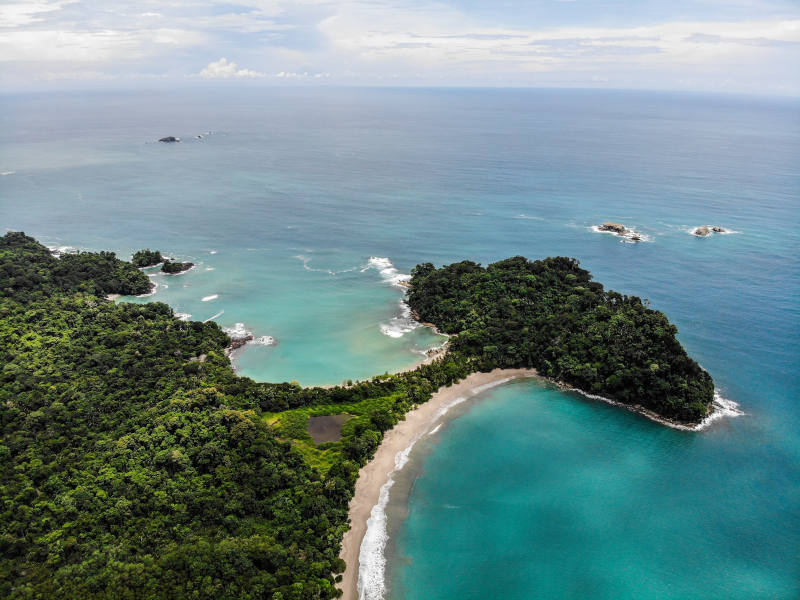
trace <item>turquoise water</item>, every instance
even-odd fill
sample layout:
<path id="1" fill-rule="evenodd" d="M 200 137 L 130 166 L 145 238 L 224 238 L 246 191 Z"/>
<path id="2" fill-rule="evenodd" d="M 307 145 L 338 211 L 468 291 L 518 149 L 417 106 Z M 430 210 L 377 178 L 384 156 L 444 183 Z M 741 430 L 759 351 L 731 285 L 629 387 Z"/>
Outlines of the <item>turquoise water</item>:
<path id="1" fill-rule="evenodd" d="M 723 396 L 737 403 L 746 414 L 693 434 L 667 429 L 624 411 L 524 381 L 493 390 L 416 448 L 402 475 L 412 482 L 407 519 L 390 519 L 388 584 L 393 598 L 795 598 L 800 596 L 800 364 L 800 233 L 800 105 L 797 101 L 652 93 L 508 90 L 193 90 L 169 92 L 0 96 L 0 174 L 0 227 L 27 232 L 51 245 L 114 250 L 123 255 L 147 246 L 199 264 L 185 275 L 153 277 L 160 285 L 149 299 L 167 301 L 179 312 L 277 339 L 277 346 L 248 345 L 234 356 L 239 372 L 262 380 L 328 384 L 412 366 L 424 349 L 442 342 L 427 329 L 409 329 L 386 260 L 403 274 L 423 260 L 438 264 L 468 258 L 484 263 L 514 255 L 574 255 L 608 287 L 648 298 L 677 324 L 684 346 L 713 376 Z M 638 228 L 650 240 L 633 245 L 590 229 L 606 219 Z M 698 239 L 687 230 L 700 225 L 722 225 L 739 233 Z M 181 136 L 182 144 L 152 143 L 164 134 Z"/>

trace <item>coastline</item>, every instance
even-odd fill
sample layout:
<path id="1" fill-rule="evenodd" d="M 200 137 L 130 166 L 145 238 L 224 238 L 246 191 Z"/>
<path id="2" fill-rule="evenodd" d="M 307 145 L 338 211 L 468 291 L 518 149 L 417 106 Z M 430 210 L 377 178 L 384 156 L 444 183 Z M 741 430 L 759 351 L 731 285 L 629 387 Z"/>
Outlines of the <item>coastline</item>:
<path id="1" fill-rule="evenodd" d="M 422 436 L 429 431 L 452 404 L 462 398 L 471 397 L 489 388 L 514 379 L 539 376 L 534 369 L 496 369 L 488 373 L 472 373 L 461 381 L 449 387 L 442 387 L 434 393 L 430 400 L 407 413 L 404 420 L 386 433 L 372 460 L 361 469 L 349 507 L 350 528 L 343 537 L 340 556 L 347 565 L 339 585 L 343 592 L 342 600 L 357 600 L 359 596 L 359 576 L 361 565 L 360 557 L 362 542 L 366 534 L 372 510 L 380 501 L 382 488 L 391 480 L 391 475 L 397 468 L 397 460 Z"/>
<path id="2" fill-rule="evenodd" d="M 600 396 L 587 393 L 567 385 L 549 380 L 533 369 L 495 369 L 490 372 L 475 372 L 452 386 L 439 388 L 427 403 L 419 405 L 405 415 L 405 419 L 386 433 L 373 458 L 359 472 L 354 495 L 349 504 L 349 516 L 351 527 L 343 536 L 340 555 L 347 565 L 338 587 L 343 590 L 342 600 L 360 600 L 363 584 L 361 575 L 362 545 L 370 527 L 378 526 L 385 529 L 385 515 L 379 507 L 376 515 L 372 510 L 387 502 L 393 482 L 393 474 L 404 466 L 413 445 L 426 434 L 439 427 L 441 419 L 451 407 L 488 389 L 515 379 L 526 378 L 536 378 L 550 383 L 564 391 L 575 392 L 589 399 L 602 401 L 638 414 L 654 422 L 676 429 L 696 432 L 707 428 L 713 421 L 726 416 L 737 416 L 743 414 L 735 403 L 723 399 L 716 391 L 712 411 L 702 422 L 692 426 L 666 419 L 643 407 L 629 405 Z M 367 523 L 377 518 L 379 523 Z M 381 546 L 379 561 L 383 559 Z"/>

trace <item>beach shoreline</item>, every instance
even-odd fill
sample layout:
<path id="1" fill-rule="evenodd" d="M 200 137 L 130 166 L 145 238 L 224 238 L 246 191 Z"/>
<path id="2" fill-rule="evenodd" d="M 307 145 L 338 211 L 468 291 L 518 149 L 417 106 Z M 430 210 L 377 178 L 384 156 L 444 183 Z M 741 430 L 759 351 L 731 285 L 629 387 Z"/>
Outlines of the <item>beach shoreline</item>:
<path id="1" fill-rule="evenodd" d="M 600 396 L 593 395 L 542 376 L 534 369 L 495 369 L 490 372 L 475 372 L 450 387 L 445 386 L 436 391 L 429 401 L 416 407 L 405 415 L 405 419 L 386 433 L 373 458 L 359 472 L 354 495 L 349 504 L 349 516 L 351 527 L 343 536 L 340 555 L 347 565 L 338 587 L 343 590 L 342 600 L 359 600 L 359 582 L 361 566 L 361 546 L 369 528 L 368 521 L 372 515 L 372 510 L 381 502 L 381 491 L 392 479 L 393 474 L 400 469 L 398 458 L 405 453 L 422 437 L 441 424 L 445 412 L 460 400 L 471 398 L 490 388 L 516 379 L 533 378 L 556 386 L 564 391 L 575 392 L 591 400 L 599 400 L 631 411 L 662 425 L 686 431 L 701 431 L 720 417 L 740 414 L 734 402 L 732 407 L 717 405 L 721 398 L 715 393 L 714 411 L 698 425 L 688 425 L 666 419 L 643 407 L 629 405 Z"/>
<path id="2" fill-rule="evenodd" d="M 357 600 L 359 596 L 360 553 L 363 540 L 368 528 L 367 523 L 373 509 L 379 502 L 382 488 L 396 468 L 396 457 L 436 425 L 449 405 L 461 397 L 470 398 L 491 387 L 519 378 L 538 377 L 538 373 L 532 369 L 496 369 L 487 373 L 472 373 L 461 381 L 449 387 L 442 387 L 434 393 L 430 400 L 407 413 L 404 420 L 386 433 L 372 460 L 361 469 L 349 507 L 350 528 L 343 537 L 340 556 L 347 565 L 339 586 L 343 591 L 343 600 Z"/>

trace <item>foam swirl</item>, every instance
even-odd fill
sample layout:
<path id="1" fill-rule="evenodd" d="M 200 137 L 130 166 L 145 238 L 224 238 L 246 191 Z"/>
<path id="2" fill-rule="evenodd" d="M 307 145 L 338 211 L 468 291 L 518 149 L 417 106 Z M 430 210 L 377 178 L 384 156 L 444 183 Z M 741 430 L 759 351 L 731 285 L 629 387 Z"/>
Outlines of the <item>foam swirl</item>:
<path id="1" fill-rule="evenodd" d="M 368 263 L 362 270 L 363 272 L 371 268 L 378 270 L 383 280 L 388 283 L 399 286 L 404 287 L 403 284 L 407 282 L 411 279 L 411 275 L 400 273 L 388 257 L 380 257 L 370 256 Z"/>
<path id="2" fill-rule="evenodd" d="M 420 323 L 413 318 L 411 309 L 404 300 L 399 301 L 400 311 L 400 315 L 391 318 L 389 322 L 380 324 L 380 329 L 383 334 L 389 337 L 395 338 L 399 338 L 411 331 L 419 327 Z"/>

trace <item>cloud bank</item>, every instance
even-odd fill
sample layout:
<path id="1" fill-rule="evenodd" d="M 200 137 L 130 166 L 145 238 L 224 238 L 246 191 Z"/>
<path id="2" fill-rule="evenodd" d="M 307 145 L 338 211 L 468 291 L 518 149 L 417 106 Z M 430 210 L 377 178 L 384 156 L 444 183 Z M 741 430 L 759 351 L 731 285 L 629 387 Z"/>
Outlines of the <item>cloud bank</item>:
<path id="1" fill-rule="evenodd" d="M 344 0 L 334 3 L 323 0 L 240 0 L 234 4 L 144 0 L 31 0 L 0 4 L 0 82 L 7 90 L 34 85 L 37 81 L 134 80 L 144 79 L 282 82 L 330 82 L 346 84 L 549 86 L 689 89 L 800 94 L 800 5 L 782 0 L 755 0 L 722 4 L 715 0 L 678 0 L 632 4 L 624 0 L 609 0 L 600 6 L 587 0 L 461 4 L 456 0 Z"/>

